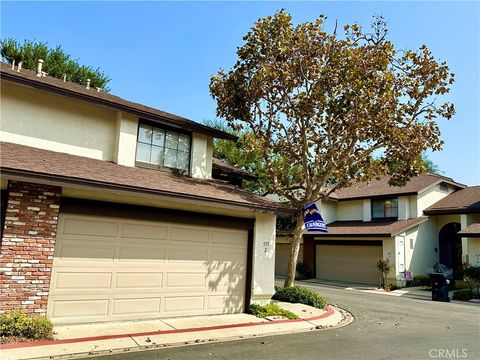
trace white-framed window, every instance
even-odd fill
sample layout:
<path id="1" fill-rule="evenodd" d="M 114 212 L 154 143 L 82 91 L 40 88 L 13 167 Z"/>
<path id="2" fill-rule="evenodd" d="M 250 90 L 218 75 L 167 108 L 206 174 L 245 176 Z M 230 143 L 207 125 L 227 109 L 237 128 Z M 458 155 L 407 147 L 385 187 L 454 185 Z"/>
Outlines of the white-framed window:
<path id="1" fill-rule="evenodd" d="M 372 205 L 372 219 L 389 218 L 398 218 L 398 198 L 392 198 L 390 199 L 380 199 L 371 201 Z"/>
<path id="2" fill-rule="evenodd" d="M 191 135 L 174 131 L 140 122 L 138 130 L 137 141 L 136 160 L 138 163 L 150 165 L 153 167 L 165 167 L 179 170 L 188 173 L 190 164 Z"/>

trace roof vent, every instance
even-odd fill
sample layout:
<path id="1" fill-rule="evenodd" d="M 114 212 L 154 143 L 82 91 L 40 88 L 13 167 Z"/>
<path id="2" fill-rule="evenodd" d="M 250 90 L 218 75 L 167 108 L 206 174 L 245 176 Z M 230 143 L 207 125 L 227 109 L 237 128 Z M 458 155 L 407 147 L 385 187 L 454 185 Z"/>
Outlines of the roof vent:
<path id="1" fill-rule="evenodd" d="M 86 89 L 90 89 L 90 84 L 91 80 L 89 79 L 87 79 L 86 84 Z"/>
<path id="2" fill-rule="evenodd" d="M 63 82 L 66 82 L 66 78 L 67 76 L 65 73 L 63 76 Z"/>
<path id="3" fill-rule="evenodd" d="M 42 77 L 43 73 L 42 70 L 43 62 L 45 62 L 41 59 L 38 59 L 37 71 L 36 76 L 41 77 Z"/>
<path id="4" fill-rule="evenodd" d="M 18 64 L 17 68 L 17 72 L 20 72 L 22 68 L 23 62 L 24 61 L 20 61 Z"/>

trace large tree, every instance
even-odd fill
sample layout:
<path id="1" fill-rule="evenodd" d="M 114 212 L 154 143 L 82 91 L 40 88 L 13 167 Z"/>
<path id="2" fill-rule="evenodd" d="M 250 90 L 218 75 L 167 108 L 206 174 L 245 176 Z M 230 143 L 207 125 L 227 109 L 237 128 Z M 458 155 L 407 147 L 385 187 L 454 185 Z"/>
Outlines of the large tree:
<path id="1" fill-rule="evenodd" d="M 67 81 L 85 85 L 88 78 L 92 87 L 97 87 L 109 92 L 108 84 L 111 79 L 99 69 L 86 65 L 81 65 L 78 60 L 74 59 L 59 46 L 51 49 L 46 42 L 35 42 L 26 40 L 21 43 L 12 38 L 0 40 L 0 48 L 2 58 L 11 64 L 14 62 L 18 65 L 22 61 L 22 67 L 31 70 L 36 70 L 39 58 L 44 61 L 43 66 L 43 70 L 50 76 L 56 77 L 61 79 L 65 76 Z"/>
<path id="2" fill-rule="evenodd" d="M 234 142 L 229 140 L 217 139 L 214 140 L 213 156 L 227 163 L 257 176 L 257 180 L 244 180 L 242 184 L 243 187 L 259 195 L 266 195 L 270 187 L 268 183 L 269 180 L 264 168 L 264 163 L 261 151 L 254 146 L 255 136 L 251 131 L 245 130 L 240 131 L 231 129 L 225 121 L 217 119 L 215 120 L 208 120 L 204 121 L 205 125 L 230 133 L 238 137 L 238 141 Z"/>
<path id="3" fill-rule="evenodd" d="M 261 152 L 272 191 L 288 200 L 297 213 L 285 286 L 293 286 L 297 258 L 303 230 L 302 208 L 320 198 L 327 198 L 332 191 L 359 181 L 388 176 L 391 185 L 402 185 L 410 178 L 426 170 L 421 156 L 426 149 L 441 150 L 440 131 L 435 121 L 437 117 L 451 118 L 454 113 L 453 104 L 438 102 L 437 97 L 448 92 L 453 76 L 444 62 L 438 63 L 425 45 L 416 50 L 398 51 L 388 37 L 386 22 L 377 16 L 368 31 L 357 24 L 344 26 L 341 37 L 335 28 L 330 34 L 323 29 L 325 17 L 321 15 L 316 21 L 293 25 L 289 13 L 282 11 L 258 20 L 244 38 L 244 43 L 237 51 L 238 60 L 230 71 L 221 70 L 211 78 L 210 91 L 217 104 L 217 115 L 225 119 L 233 129 L 248 129 L 255 134 L 255 145 Z"/>

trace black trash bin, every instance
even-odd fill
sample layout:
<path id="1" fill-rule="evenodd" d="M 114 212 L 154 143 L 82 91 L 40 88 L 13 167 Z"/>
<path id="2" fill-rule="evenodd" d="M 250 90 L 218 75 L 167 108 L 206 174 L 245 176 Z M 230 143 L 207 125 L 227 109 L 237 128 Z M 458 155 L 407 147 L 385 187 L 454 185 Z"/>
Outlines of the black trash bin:
<path id="1" fill-rule="evenodd" d="M 443 273 L 430 273 L 430 281 L 432 289 L 432 301 L 450 302 L 450 298 L 448 297 L 449 285 L 449 281 L 445 277 Z"/>

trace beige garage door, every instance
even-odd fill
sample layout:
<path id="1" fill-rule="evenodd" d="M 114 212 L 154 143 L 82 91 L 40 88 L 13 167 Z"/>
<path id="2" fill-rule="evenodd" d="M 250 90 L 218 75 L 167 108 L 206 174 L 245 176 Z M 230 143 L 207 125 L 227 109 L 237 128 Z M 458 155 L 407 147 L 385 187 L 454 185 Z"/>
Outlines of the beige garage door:
<path id="1" fill-rule="evenodd" d="M 187 315 L 216 314 L 242 312 L 244 307 L 248 231 L 165 223 L 123 220 L 93 216 L 61 214 L 54 257 L 47 316 L 55 323 L 80 323 L 170 317 Z"/>
<path id="2" fill-rule="evenodd" d="M 377 259 L 382 256 L 382 246 L 361 246 L 339 245 L 316 245 L 316 277 L 320 279 L 335 280 L 361 283 L 379 285 L 380 273 L 375 266 Z"/>
<path id="3" fill-rule="evenodd" d="M 280 275 L 286 275 L 288 267 L 288 261 L 290 254 L 291 244 L 277 243 L 275 250 L 275 274 Z M 303 261 L 303 246 L 301 243 L 299 251 L 298 261 Z"/>

